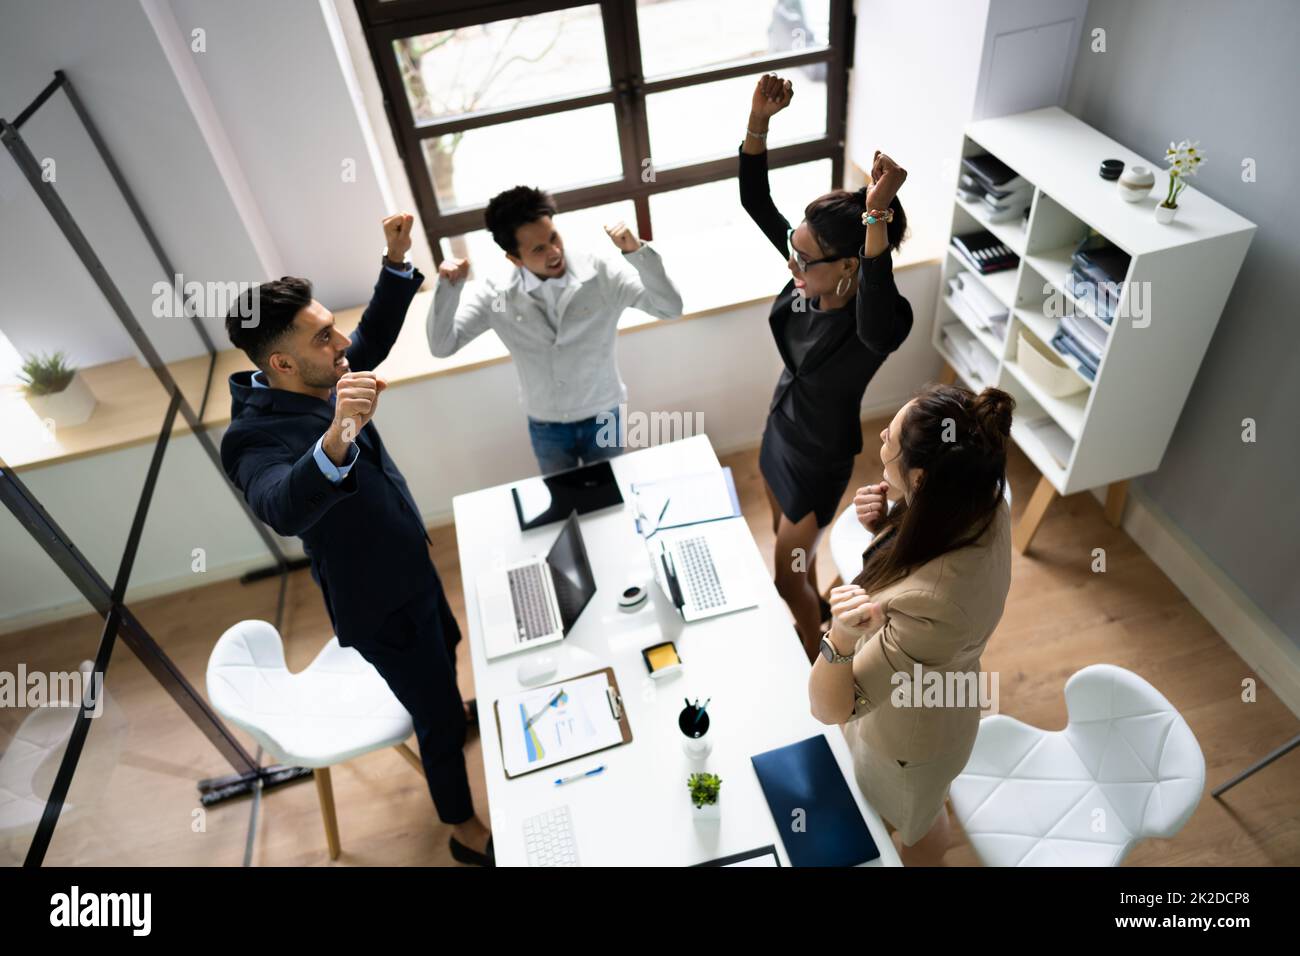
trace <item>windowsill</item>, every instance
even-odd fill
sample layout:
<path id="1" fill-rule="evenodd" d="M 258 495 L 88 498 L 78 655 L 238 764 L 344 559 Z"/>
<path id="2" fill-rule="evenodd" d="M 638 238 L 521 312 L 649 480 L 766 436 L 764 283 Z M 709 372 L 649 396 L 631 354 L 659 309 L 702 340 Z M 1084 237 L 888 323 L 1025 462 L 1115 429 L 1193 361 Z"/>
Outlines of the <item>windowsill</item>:
<path id="1" fill-rule="evenodd" d="M 51 441 L 17 385 L 0 386 L 0 419 L 8 423 L 0 443 L 0 457 L 15 473 L 154 442 L 168 406 L 168 396 L 151 370 L 131 357 L 80 370 L 98 403 L 90 419 L 80 426 L 59 428 Z M 429 353 L 424 323 L 433 293 L 430 287 L 416 295 L 392 352 L 377 369 L 394 386 L 472 370 L 510 360 L 508 352 L 495 333 L 483 334 L 450 358 L 436 358 Z M 241 351 L 229 348 L 218 353 L 204 427 L 221 428 L 231 421 L 227 378 L 235 372 L 253 367 Z M 771 302 L 773 291 L 768 281 L 763 295 L 747 297 L 742 289 L 722 287 L 718 303 L 688 301 L 690 310 L 672 324 Z M 191 407 L 197 409 L 208 365 L 208 356 L 198 356 L 166 365 Z M 637 332 L 662 323 L 632 309 L 620 321 L 619 334 Z M 364 306 L 335 313 L 339 328 L 348 334 L 357 326 Z M 895 272 L 934 261 L 900 256 L 895 263 Z M 184 435 L 191 429 L 178 415 L 173 435 Z"/>

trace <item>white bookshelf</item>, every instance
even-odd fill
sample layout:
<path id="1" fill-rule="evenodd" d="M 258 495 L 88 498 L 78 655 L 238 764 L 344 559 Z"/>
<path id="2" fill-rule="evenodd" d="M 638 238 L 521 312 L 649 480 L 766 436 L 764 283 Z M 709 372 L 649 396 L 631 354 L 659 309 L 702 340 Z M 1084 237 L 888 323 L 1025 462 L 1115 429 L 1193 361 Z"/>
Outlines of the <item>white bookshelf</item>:
<path id="1" fill-rule="evenodd" d="M 1017 530 L 1017 545 L 1023 552 L 1052 498 L 1107 485 L 1112 489 L 1107 514 L 1117 523 L 1127 480 L 1158 468 L 1255 230 L 1255 225 L 1189 186 L 1182 194 L 1174 223 L 1156 223 L 1153 210 L 1168 188 L 1164 165 L 1141 157 L 1056 106 L 970 123 L 963 139 L 962 156 L 991 153 L 1034 186 L 1028 221 L 990 223 L 981 204 L 953 196 L 952 235 L 986 228 L 1020 256 L 1018 268 L 987 276 L 977 274 L 951 246 L 944 258 L 932 340 L 958 380 L 977 391 L 990 383 L 1014 395 L 1018 402 L 1012 437 L 1043 475 L 1038 489 Z M 1022 330 L 1050 352 L 1059 319 L 1046 308 L 1050 300 L 1108 332 L 1096 376 L 1083 391 L 1064 397 L 1051 396 L 1016 362 L 1018 336 Z M 1065 292 L 1065 280 L 1075 246 L 1093 230 L 1132 257 L 1114 319 L 1108 326 Z M 947 280 L 960 270 L 980 281 L 1011 311 L 1004 338 L 969 322 L 947 300 Z M 1136 204 L 1121 200 L 1115 182 L 1101 179 L 1097 167 L 1107 157 L 1151 167 L 1157 182 L 1150 195 Z M 969 332 L 986 370 L 995 368 L 990 381 L 945 344 L 945 331 L 963 341 Z M 1127 317 L 1140 306 L 1145 310 L 1144 318 Z"/>

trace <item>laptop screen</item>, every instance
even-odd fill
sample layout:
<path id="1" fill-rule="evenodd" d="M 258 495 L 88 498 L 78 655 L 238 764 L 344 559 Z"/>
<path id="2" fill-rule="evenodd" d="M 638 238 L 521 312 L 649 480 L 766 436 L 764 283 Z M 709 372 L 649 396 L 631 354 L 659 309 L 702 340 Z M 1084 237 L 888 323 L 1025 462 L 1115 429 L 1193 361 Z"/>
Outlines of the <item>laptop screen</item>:
<path id="1" fill-rule="evenodd" d="M 596 585 L 580 530 L 576 511 L 565 523 L 547 557 L 547 563 L 551 570 L 556 595 L 562 619 L 563 632 L 567 635 L 596 591 Z"/>

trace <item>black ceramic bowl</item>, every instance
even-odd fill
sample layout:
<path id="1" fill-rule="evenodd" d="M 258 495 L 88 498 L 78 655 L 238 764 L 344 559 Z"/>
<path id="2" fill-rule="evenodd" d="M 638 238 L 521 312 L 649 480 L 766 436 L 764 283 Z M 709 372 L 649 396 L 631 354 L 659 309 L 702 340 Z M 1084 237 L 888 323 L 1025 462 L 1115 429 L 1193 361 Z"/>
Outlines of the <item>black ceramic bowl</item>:
<path id="1" fill-rule="evenodd" d="M 1124 162 L 1117 159 L 1106 159 L 1101 162 L 1099 170 L 1099 174 L 1103 179 L 1112 180 L 1117 180 L 1121 174 L 1124 168 Z"/>

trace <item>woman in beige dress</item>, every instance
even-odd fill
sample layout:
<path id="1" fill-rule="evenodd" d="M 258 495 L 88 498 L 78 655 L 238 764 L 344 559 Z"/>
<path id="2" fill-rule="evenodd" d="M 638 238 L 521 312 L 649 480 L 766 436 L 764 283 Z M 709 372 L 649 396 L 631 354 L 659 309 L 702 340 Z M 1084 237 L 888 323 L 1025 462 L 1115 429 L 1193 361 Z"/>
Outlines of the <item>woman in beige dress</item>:
<path id="1" fill-rule="evenodd" d="M 1015 402 L 1010 394 L 991 387 L 977 395 L 959 386 L 930 385 L 900 410 L 880 436 L 884 481 L 859 489 L 855 498 L 859 520 L 875 535 L 857 579 L 831 591 L 833 621 L 810 676 L 812 714 L 827 724 L 844 723 L 861 792 L 891 827 L 905 865 L 940 865 L 950 839 L 946 801 L 950 782 L 963 770 L 973 747 L 981 710 L 995 703 L 987 699 L 988 682 L 980 679 L 980 656 L 1002 614 L 1010 582 L 1011 547 L 1009 506 L 1004 498 L 1006 450 Z"/>

